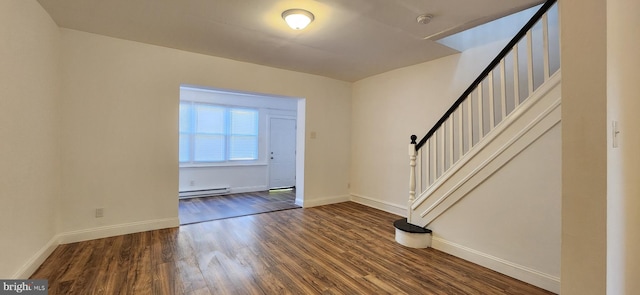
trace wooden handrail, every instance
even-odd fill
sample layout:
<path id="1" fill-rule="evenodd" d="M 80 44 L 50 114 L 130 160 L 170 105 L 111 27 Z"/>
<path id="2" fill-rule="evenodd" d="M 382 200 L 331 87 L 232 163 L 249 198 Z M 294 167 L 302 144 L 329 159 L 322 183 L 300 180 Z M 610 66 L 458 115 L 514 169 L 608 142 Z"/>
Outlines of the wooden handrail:
<path id="1" fill-rule="evenodd" d="M 547 0 L 542 6 L 511 40 L 492 61 L 471 84 L 438 121 L 416 145 L 416 150 L 419 150 L 423 146 L 454 112 L 467 98 L 486 77 L 506 56 L 511 50 L 527 33 L 558 0 Z"/>

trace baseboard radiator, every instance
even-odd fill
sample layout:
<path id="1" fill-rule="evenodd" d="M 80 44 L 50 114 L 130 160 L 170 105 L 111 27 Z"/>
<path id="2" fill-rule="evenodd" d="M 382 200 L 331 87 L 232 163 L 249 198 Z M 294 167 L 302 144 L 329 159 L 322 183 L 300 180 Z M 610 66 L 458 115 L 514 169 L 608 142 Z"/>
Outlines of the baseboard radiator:
<path id="1" fill-rule="evenodd" d="M 202 197 L 219 195 L 229 193 L 231 188 L 227 187 L 220 187 L 218 188 L 201 189 L 197 190 L 181 191 L 179 193 L 179 198 L 191 198 Z"/>

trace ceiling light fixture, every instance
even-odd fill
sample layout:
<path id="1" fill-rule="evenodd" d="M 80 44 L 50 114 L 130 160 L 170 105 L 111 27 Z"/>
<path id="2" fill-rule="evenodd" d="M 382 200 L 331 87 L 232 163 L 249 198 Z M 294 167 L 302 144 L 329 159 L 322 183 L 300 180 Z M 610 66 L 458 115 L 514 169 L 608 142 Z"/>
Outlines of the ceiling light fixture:
<path id="1" fill-rule="evenodd" d="M 303 29 L 314 20 L 314 16 L 311 12 L 301 9 L 290 9 L 282 12 L 282 17 L 291 28 L 295 30 L 301 30 Z"/>

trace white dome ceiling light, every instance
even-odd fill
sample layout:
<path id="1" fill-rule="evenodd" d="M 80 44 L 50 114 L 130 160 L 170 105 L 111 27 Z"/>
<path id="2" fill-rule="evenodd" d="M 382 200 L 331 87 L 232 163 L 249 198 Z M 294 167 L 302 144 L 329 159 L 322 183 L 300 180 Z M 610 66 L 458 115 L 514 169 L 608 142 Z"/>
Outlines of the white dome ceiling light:
<path id="1" fill-rule="evenodd" d="M 310 12 L 302 9 L 290 9 L 282 12 L 282 17 L 289 26 L 290 27 L 295 30 L 301 30 L 308 26 L 314 19 L 314 15 Z"/>

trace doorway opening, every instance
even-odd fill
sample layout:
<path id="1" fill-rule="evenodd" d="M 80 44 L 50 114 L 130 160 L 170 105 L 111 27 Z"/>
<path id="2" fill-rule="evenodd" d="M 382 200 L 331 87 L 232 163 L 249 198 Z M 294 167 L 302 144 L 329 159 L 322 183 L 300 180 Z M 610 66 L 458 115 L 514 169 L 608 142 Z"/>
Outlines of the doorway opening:
<path id="1" fill-rule="evenodd" d="M 304 151 L 305 99 L 211 88 L 188 85 L 182 85 L 180 89 L 179 164 L 179 197 L 181 201 L 194 198 L 213 198 L 223 196 L 236 196 L 237 201 L 243 199 L 240 194 L 269 194 L 269 189 L 296 188 L 287 194 L 294 195 L 294 204 L 302 206 L 304 198 Z"/>

